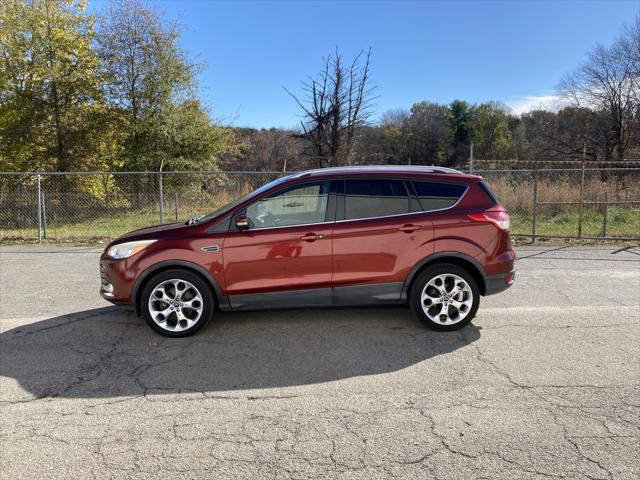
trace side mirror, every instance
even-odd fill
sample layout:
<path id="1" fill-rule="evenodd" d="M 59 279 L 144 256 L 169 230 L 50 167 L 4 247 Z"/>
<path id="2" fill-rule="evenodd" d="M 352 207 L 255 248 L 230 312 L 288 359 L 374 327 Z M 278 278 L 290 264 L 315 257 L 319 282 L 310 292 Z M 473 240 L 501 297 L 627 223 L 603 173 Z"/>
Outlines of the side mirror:
<path id="1" fill-rule="evenodd" d="M 249 228 L 249 220 L 247 216 L 243 215 L 240 215 L 235 217 L 235 225 L 237 229 L 241 231 L 248 230 Z"/>

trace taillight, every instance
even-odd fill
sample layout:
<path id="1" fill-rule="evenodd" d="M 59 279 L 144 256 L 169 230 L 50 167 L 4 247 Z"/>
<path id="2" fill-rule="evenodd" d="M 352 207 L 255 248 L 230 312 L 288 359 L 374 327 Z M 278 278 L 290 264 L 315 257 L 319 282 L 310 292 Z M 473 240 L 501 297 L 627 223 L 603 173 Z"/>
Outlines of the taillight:
<path id="1" fill-rule="evenodd" d="M 510 226 L 510 218 L 509 214 L 505 211 L 486 211 L 481 213 L 473 214 L 468 215 L 469 218 L 475 221 L 486 222 L 490 222 L 494 223 L 497 227 L 503 230 L 509 230 Z"/>

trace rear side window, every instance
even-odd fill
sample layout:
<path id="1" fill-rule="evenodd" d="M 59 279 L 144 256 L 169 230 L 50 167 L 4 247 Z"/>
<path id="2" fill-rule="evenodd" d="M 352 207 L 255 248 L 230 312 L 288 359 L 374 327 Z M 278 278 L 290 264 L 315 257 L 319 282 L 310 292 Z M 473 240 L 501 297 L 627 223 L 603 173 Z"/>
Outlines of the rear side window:
<path id="1" fill-rule="evenodd" d="M 462 185 L 446 184 L 433 182 L 417 181 L 412 181 L 423 210 L 427 211 L 444 209 L 452 206 L 458 201 L 465 191 L 467 187 Z"/>
<path id="2" fill-rule="evenodd" d="M 344 200 L 345 208 L 345 220 L 358 219 L 403 214 L 409 212 L 410 202 L 403 180 L 346 180 Z"/>

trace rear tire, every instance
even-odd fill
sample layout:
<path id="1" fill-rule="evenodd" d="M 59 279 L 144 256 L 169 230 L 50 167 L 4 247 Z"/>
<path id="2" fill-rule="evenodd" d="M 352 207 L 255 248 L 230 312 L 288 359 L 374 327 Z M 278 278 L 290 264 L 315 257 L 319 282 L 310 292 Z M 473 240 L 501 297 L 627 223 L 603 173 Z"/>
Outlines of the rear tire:
<path id="1" fill-rule="evenodd" d="M 451 331 L 460 329 L 469 324 L 474 317 L 478 309 L 480 296 L 477 283 L 468 271 L 456 265 L 450 264 L 437 264 L 427 268 L 418 274 L 412 283 L 409 300 L 412 310 L 424 325 L 433 330 L 440 331 Z"/>
<path id="2" fill-rule="evenodd" d="M 143 290 L 140 304 L 144 319 L 151 328 L 162 335 L 169 337 L 182 337 L 192 335 L 202 328 L 213 315 L 215 303 L 213 292 L 208 283 L 198 275 L 183 269 L 172 269 L 158 273 L 150 279 Z"/>

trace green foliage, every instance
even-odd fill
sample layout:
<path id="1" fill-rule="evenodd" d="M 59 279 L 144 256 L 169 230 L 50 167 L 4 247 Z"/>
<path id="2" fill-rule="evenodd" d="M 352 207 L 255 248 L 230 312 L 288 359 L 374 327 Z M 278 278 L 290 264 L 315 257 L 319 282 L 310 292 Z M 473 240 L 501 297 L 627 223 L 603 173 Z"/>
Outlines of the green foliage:
<path id="1" fill-rule="evenodd" d="M 0 154 L 3 166 L 18 169 L 44 168 L 62 171 L 78 167 L 87 152 L 85 148 L 89 132 L 86 121 L 99 98 L 98 62 L 92 47 L 93 33 L 93 18 L 85 14 L 86 2 L 67 0 L 35 0 L 28 2 L 17 0 L 8 0 L 0 5 L 0 51 L 2 56 L 0 84 L 2 88 L 0 99 Z"/>
<path id="2" fill-rule="evenodd" d="M 114 0 L 105 15 L 97 19 L 86 13 L 86 0 L 8 0 L 0 4 L 0 170 L 158 170 L 162 164 L 165 170 L 190 169 L 216 169 L 221 156 L 236 153 L 238 141 L 233 131 L 214 124 L 207 110 L 197 98 L 196 75 L 199 68 L 178 45 L 180 30 L 140 0 Z"/>
<path id="3" fill-rule="evenodd" d="M 469 159 L 469 145 L 473 142 L 477 149 L 477 157 L 484 158 L 503 159 L 510 158 L 514 151 L 510 126 L 513 119 L 504 105 L 495 102 L 473 105 L 457 99 L 448 106 L 425 101 L 414 104 L 409 112 L 392 112 L 383 116 L 381 147 L 390 163 L 398 163 L 454 165 L 462 163 Z"/>
<path id="4" fill-rule="evenodd" d="M 512 151 L 512 138 L 508 123 L 509 117 L 506 107 L 496 102 L 490 102 L 481 104 L 473 109 L 473 116 L 471 121 L 472 129 L 472 139 L 478 158 L 487 159 L 499 159 L 510 158 Z"/>

